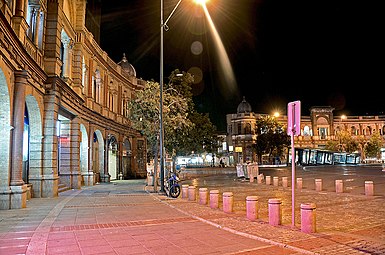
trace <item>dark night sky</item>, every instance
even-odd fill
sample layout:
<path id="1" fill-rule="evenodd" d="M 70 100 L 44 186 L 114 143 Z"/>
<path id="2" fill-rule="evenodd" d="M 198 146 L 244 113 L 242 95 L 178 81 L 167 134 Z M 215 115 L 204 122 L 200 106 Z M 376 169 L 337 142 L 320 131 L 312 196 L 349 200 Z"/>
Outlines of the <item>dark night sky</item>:
<path id="1" fill-rule="evenodd" d="M 164 33 L 164 71 L 165 83 L 170 72 L 177 68 L 184 71 L 200 69 L 203 75 L 202 81 L 193 85 L 194 99 L 198 112 L 210 112 L 210 117 L 219 130 L 225 131 L 225 113 L 234 113 L 243 96 L 252 106 L 253 111 L 259 113 L 271 113 L 276 110 L 286 114 L 287 102 L 301 100 L 302 115 L 309 115 L 310 106 L 331 106 L 335 108 L 335 115 L 370 115 L 385 114 L 384 44 L 383 33 L 384 29 L 380 1 L 350 1 L 332 0 L 328 1 L 224 0 L 209 0 L 207 7 L 225 48 L 235 75 L 237 89 L 235 94 L 226 89 L 227 83 L 224 77 L 214 42 L 213 34 L 200 6 L 192 4 L 190 0 L 183 0 L 168 24 L 170 30 Z M 135 67 L 138 78 L 159 80 L 160 24 L 160 1 L 150 0 L 102 0 L 101 46 L 115 62 L 119 62 L 125 52 L 130 63 Z M 177 0 L 164 0 L 165 11 L 165 19 L 176 4 Z M 192 42 L 200 42 L 203 47 L 200 54 L 191 52 Z"/>

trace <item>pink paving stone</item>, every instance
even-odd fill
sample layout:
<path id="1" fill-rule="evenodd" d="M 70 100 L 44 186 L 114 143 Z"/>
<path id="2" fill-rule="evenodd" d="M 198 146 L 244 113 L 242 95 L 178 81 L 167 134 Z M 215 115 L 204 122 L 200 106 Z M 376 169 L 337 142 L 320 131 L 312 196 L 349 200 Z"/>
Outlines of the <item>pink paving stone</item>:
<path id="1" fill-rule="evenodd" d="M 70 239 L 66 238 L 67 239 L 62 239 L 48 240 L 47 242 L 47 246 L 51 247 L 56 246 L 60 246 L 75 245 L 77 244 L 77 240 L 76 242 L 75 238 Z"/>
<path id="2" fill-rule="evenodd" d="M 73 232 L 56 232 L 52 233 L 51 231 L 48 236 L 48 240 L 52 240 L 63 239 L 75 238 L 75 233 Z"/>
<path id="3" fill-rule="evenodd" d="M 71 244 L 73 245 L 59 246 L 47 246 L 47 250 L 48 254 L 63 254 L 61 253 L 72 254 L 74 252 L 80 252 L 80 249 L 78 245 L 76 243 L 75 245 Z"/>
<path id="4" fill-rule="evenodd" d="M 25 245 L 22 245 L 18 246 L 10 246 L 6 247 L 0 246 L 0 254 L 3 255 L 7 255 L 22 254 L 26 254 L 27 248 L 29 246 Z"/>
<path id="5" fill-rule="evenodd" d="M 81 251 L 83 255 L 98 254 L 105 254 L 109 253 L 114 254 L 113 252 L 114 252 L 113 248 L 109 246 L 90 246 L 86 247 L 80 247 Z"/>
<path id="6" fill-rule="evenodd" d="M 144 247 L 140 245 L 136 246 L 130 247 L 130 249 L 128 249 L 125 247 L 115 248 L 114 250 L 118 253 L 116 254 L 122 255 L 139 254 L 150 254 L 149 250 Z"/>

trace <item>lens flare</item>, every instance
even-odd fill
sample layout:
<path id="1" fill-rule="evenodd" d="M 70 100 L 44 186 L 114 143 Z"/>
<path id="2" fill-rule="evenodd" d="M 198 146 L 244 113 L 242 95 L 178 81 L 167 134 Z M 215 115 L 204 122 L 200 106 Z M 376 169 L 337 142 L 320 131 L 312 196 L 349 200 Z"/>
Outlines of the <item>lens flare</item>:
<path id="1" fill-rule="evenodd" d="M 208 0 L 194 0 L 194 2 L 203 6 L 205 6 L 206 2 L 208 2 Z"/>
<path id="2" fill-rule="evenodd" d="M 205 15 L 209 24 L 210 29 L 213 35 L 214 41 L 217 51 L 219 59 L 219 63 L 223 72 L 221 78 L 223 78 L 222 86 L 220 88 L 221 94 L 227 98 L 227 99 L 239 96 L 238 95 L 238 90 L 234 72 L 232 67 L 227 53 L 220 37 L 208 11 L 206 5 L 202 5 Z"/>

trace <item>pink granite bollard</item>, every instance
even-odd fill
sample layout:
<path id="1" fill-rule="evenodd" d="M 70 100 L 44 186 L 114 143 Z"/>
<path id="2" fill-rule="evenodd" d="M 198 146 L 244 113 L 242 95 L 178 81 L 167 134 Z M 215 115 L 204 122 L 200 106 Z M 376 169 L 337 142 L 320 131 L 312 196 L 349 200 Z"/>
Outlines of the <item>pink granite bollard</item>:
<path id="1" fill-rule="evenodd" d="M 271 176 L 266 176 L 266 185 L 271 185 Z"/>
<path id="2" fill-rule="evenodd" d="M 297 178 L 296 183 L 297 181 L 297 189 L 301 190 L 303 186 L 303 182 L 302 178 Z"/>
<path id="3" fill-rule="evenodd" d="M 260 184 L 263 182 L 264 178 L 263 174 L 259 174 L 257 177 L 257 183 Z"/>
<path id="4" fill-rule="evenodd" d="M 374 194 L 374 186 L 373 181 L 365 181 L 365 195 L 368 196 L 373 196 Z"/>
<path id="5" fill-rule="evenodd" d="M 289 187 L 288 186 L 288 177 L 282 177 L 282 186 L 285 188 Z"/>
<path id="6" fill-rule="evenodd" d="M 315 179 L 315 190 L 319 192 L 322 191 L 322 179 Z"/>
<path id="7" fill-rule="evenodd" d="M 195 186 L 191 186 L 191 184 L 188 188 L 188 200 L 191 201 L 195 201 L 196 199 L 196 188 Z"/>
<path id="8" fill-rule="evenodd" d="M 208 189 L 206 188 L 199 188 L 199 204 L 206 205 L 208 202 Z"/>
<path id="9" fill-rule="evenodd" d="M 223 210 L 225 213 L 229 213 L 233 212 L 233 193 L 231 192 L 224 192 L 223 195 Z"/>
<path id="10" fill-rule="evenodd" d="M 210 190 L 210 208 L 214 209 L 219 207 L 219 190 Z"/>
<path id="11" fill-rule="evenodd" d="M 250 172 L 249 179 L 249 180 L 252 184 L 254 181 L 254 176 L 252 172 Z"/>
<path id="12" fill-rule="evenodd" d="M 335 180 L 336 192 L 337 193 L 343 193 L 343 180 Z"/>
<path id="13" fill-rule="evenodd" d="M 183 198 L 187 199 L 188 197 L 188 189 L 189 185 L 185 184 L 183 185 L 182 186 L 182 198 Z"/>
<path id="14" fill-rule="evenodd" d="M 279 184 L 279 177 L 273 177 L 273 186 L 278 186 Z"/>
<path id="15" fill-rule="evenodd" d="M 268 200 L 269 216 L 269 224 L 274 226 L 281 225 L 282 220 L 282 216 L 281 211 L 282 211 L 281 206 L 281 199 L 270 199 Z"/>
<path id="16" fill-rule="evenodd" d="M 305 233 L 312 233 L 316 232 L 316 205 L 313 203 L 304 203 L 306 204 L 301 204 L 300 209 L 301 207 L 301 231 Z"/>
<path id="17" fill-rule="evenodd" d="M 252 221 L 253 221 L 258 218 L 258 196 L 247 196 L 246 199 L 246 208 L 247 218 Z"/>

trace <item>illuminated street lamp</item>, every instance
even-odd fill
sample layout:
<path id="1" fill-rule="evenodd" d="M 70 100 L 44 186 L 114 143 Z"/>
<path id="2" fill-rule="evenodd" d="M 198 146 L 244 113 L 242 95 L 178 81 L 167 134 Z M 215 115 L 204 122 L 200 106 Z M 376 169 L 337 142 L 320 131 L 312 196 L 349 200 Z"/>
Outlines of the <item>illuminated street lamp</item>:
<path id="1" fill-rule="evenodd" d="M 166 25 L 180 4 L 182 0 L 179 0 L 170 14 L 165 21 L 163 20 L 164 12 L 164 1 L 162 0 L 160 2 L 160 33 L 161 31 L 160 40 L 160 104 L 159 108 L 160 112 L 160 133 L 159 137 L 160 143 L 160 191 L 164 193 L 164 167 L 165 163 L 164 150 L 164 137 L 163 116 L 163 96 L 164 64 L 164 31 L 168 31 L 169 27 Z M 197 3 L 203 5 L 208 1 L 206 0 L 193 0 Z"/>
<path id="2" fill-rule="evenodd" d="M 339 148 L 341 153 L 343 151 L 342 138 L 342 130 L 343 125 L 342 121 L 346 119 L 347 118 L 346 115 L 341 115 L 340 119 L 339 134 Z"/>

